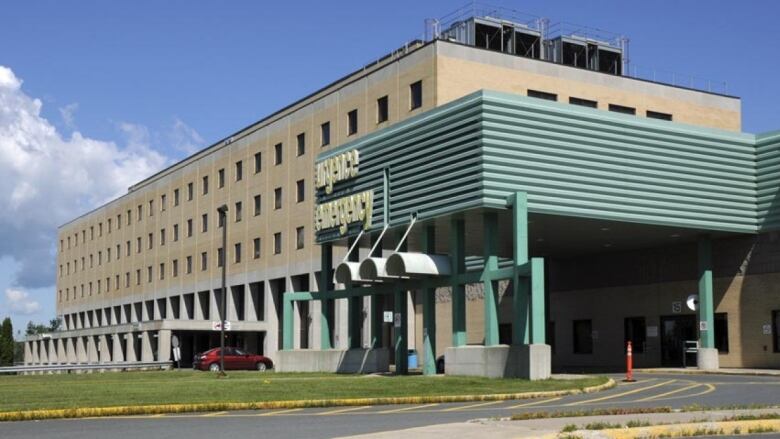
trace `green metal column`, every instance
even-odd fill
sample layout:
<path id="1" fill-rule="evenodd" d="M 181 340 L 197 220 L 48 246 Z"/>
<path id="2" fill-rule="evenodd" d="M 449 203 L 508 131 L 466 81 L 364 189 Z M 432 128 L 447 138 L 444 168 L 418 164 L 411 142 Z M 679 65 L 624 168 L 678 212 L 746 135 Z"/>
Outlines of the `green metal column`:
<path id="1" fill-rule="evenodd" d="M 370 334 L 369 347 L 373 349 L 381 347 L 382 319 L 382 302 L 383 296 L 379 294 L 372 294 L 370 297 Z M 380 243 L 370 257 L 382 257 L 382 247 Z M 378 236 L 372 236 L 371 242 L 372 248 L 376 243 L 378 239 Z"/>
<path id="2" fill-rule="evenodd" d="M 516 345 L 529 344 L 529 325 L 529 281 L 526 274 L 521 274 L 521 267 L 528 263 L 528 224 L 527 195 L 523 192 L 518 192 L 510 196 L 510 202 L 513 214 L 513 248 L 514 272 L 512 280 L 513 292 L 512 343 Z"/>
<path id="3" fill-rule="evenodd" d="M 495 281 L 491 278 L 490 274 L 498 269 L 498 259 L 497 255 L 498 239 L 498 220 L 496 212 L 485 212 L 483 216 L 484 236 L 483 240 L 485 265 L 484 270 L 485 277 L 483 281 L 484 297 L 484 346 L 493 346 L 499 344 L 498 317 L 498 293 Z"/>
<path id="4" fill-rule="evenodd" d="M 699 283 L 698 287 L 699 301 L 700 340 L 700 347 L 705 348 L 714 348 L 714 312 L 713 291 L 712 258 L 711 241 L 709 236 L 705 236 L 700 239 L 698 245 L 698 259 Z"/>
<path id="5" fill-rule="evenodd" d="M 453 347 L 465 346 L 467 342 L 466 331 L 466 308 L 465 287 L 458 279 L 458 275 L 462 274 L 465 270 L 465 223 L 463 219 L 452 219 L 450 226 L 450 240 L 451 268 L 453 273 L 451 285 L 452 297 L 452 343 Z"/>
<path id="6" fill-rule="evenodd" d="M 407 302 L 407 291 L 403 290 L 398 290 L 394 292 L 394 321 L 393 326 L 396 374 L 404 375 L 408 374 L 408 335 Z M 400 327 L 395 327 L 395 314 L 400 314 Z M 400 245 L 399 251 L 407 251 L 407 244 L 405 242 Z"/>
<path id="7" fill-rule="evenodd" d="M 347 299 L 348 303 L 347 317 L 348 323 L 348 336 L 347 345 L 349 349 L 361 348 L 361 337 L 362 327 L 361 323 L 362 313 L 362 302 L 363 298 L 360 296 L 355 297 L 350 297 Z M 347 261 L 354 262 L 359 261 L 359 252 L 360 248 L 358 244 L 349 256 Z M 348 240 L 348 248 L 350 248 L 354 242 L 355 237 Z M 346 285 L 347 290 L 351 290 L 351 285 Z"/>
<path id="8" fill-rule="evenodd" d="M 435 297 L 436 289 L 425 287 L 422 292 L 423 318 L 423 342 L 424 346 L 423 371 L 425 375 L 436 375 L 436 320 Z M 424 227 L 422 239 L 422 249 L 424 253 L 432 254 L 435 253 L 435 227 L 431 225 Z"/>
<path id="9" fill-rule="evenodd" d="M 545 293 L 544 270 L 544 258 L 531 258 L 531 344 L 546 344 L 545 308 Z"/>
<path id="10" fill-rule="evenodd" d="M 285 292 L 283 295 L 283 325 L 282 336 L 283 340 L 282 346 L 284 350 L 293 350 L 293 302 L 290 298 L 290 293 Z"/>
<path id="11" fill-rule="evenodd" d="M 329 291 L 333 290 L 332 285 L 333 274 L 332 265 L 332 243 L 325 243 L 320 246 L 321 254 L 321 268 L 319 286 L 321 292 Z M 332 341 L 331 328 L 332 322 L 330 322 L 329 310 L 332 299 L 324 299 L 320 301 L 321 309 L 320 313 L 321 331 L 320 348 L 324 350 L 327 349 L 332 349 Z"/>

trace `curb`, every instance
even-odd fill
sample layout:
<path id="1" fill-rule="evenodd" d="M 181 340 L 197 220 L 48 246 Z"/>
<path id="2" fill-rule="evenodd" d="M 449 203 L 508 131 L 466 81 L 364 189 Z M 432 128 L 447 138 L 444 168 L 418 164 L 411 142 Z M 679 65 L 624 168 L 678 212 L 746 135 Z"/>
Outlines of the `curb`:
<path id="1" fill-rule="evenodd" d="M 602 384 L 580 389 L 502 394 L 421 396 L 373 398 L 333 399 L 248 402 L 219 402 L 213 403 L 177 404 L 81 408 L 29 410 L 0 412 L 0 422 L 96 417 L 167 414 L 198 412 L 277 409 L 316 408 L 329 407 L 440 403 L 494 401 L 541 398 L 563 396 L 597 392 L 614 387 L 617 383 L 611 378 Z"/>
<path id="2" fill-rule="evenodd" d="M 743 434 L 776 432 L 780 431 L 780 420 L 772 419 L 768 420 L 721 421 L 660 425 L 645 427 L 593 430 L 578 430 L 570 434 L 575 437 L 585 434 L 593 438 L 600 437 L 614 439 L 644 439 L 667 438 L 689 437 L 707 435 L 739 435 Z"/>

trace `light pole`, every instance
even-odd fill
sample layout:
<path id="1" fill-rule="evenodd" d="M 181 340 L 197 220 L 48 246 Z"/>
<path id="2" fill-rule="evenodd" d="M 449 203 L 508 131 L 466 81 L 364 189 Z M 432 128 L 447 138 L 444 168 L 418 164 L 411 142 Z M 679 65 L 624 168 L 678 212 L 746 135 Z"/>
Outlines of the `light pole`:
<path id="1" fill-rule="evenodd" d="M 221 287 L 220 320 L 220 375 L 225 377 L 224 358 L 224 352 L 226 305 L 226 277 L 227 255 L 227 214 L 228 206 L 224 204 L 217 208 L 219 216 L 219 221 L 222 225 L 222 258 L 221 262 L 222 268 L 221 278 L 222 277 Z"/>

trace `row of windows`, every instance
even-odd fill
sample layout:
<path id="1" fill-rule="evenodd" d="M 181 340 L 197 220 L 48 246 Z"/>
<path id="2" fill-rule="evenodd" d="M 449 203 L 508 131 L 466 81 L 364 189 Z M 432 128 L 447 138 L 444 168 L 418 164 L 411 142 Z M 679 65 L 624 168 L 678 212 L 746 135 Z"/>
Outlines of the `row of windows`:
<path id="1" fill-rule="evenodd" d="M 559 100 L 557 94 L 528 89 L 527 96 L 546 100 L 555 101 Z M 592 108 L 598 108 L 598 102 L 596 101 L 574 97 L 569 97 L 569 104 L 577 105 Z M 636 108 L 625 106 L 614 104 L 608 104 L 609 111 L 625 114 L 636 115 Z M 673 117 L 671 114 L 648 110 L 646 112 L 646 117 L 656 119 L 671 121 Z"/>
<path id="2" fill-rule="evenodd" d="M 298 180 L 296 183 L 296 202 L 300 203 L 305 201 L 306 193 L 305 180 Z M 274 189 L 274 210 L 278 210 L 282 209 L 283 203 L 283 190 L 281 186 Z M 255 217 L 262 213 L 262 196 L 260 194 L 253 196 L 253 213 Z M 233 212 L 233 217 L 235 222 L 240 222 L 243 218 L 243 202 L 235 202 Z M 201 228 L 202 232 L 208 232 L 208 214 L 205 213 L 201 215 Z M 186 223 L 187 227 L 187 237 L 192 236 L 192 219 L 188 219 Z M 177 242 L 179 229 L 178 224 L 173 224 L 173 240 Z M 161 245 L 165 245 L 165 229 L 161 229 L 160 236 Z M 149 248 L 152 248 L 152 235 L 149 233 Z M 107 249 L 107 256 L 110 262 L 111 254 L 111 250 Z M 140 245 L 141 237 L 138 238 L 138 252 L 140 252 Z M 127 241 L 128 250 L 127 250 L 128 257 L 130 253 L 129 249 L 130 241 Z M 70 248 L 70 237 L 67 237 L 68 248 Z M 117 245 L 117 259 L 119 256 L 119 245 Z M 99 228 L 102 231 L 102 222 Z M 100 252 L 98 252 L 100 258 Z"/>
<path id="3" fill-rule="evenodd" d="M 410 111 L 421 108 L 423 97 L 422 81 L 417 81 L 409 85 L 410 105 Z M 376 118 L 377 124 L 387 121 L 389 116 L 389 99 L 386 95 L 377 99 L 376 108 Z M 347 114 L 347 135 L 351 136 L 358 132 L 358 109 L 352 109 Z M 330 121 L 320 125 L 320 142 L 322 147 L 329 145 L 331 141 Z M 306 132 L 301 132 L 296 137 L 296 151 L 298 158 L 306 153 Z M 238 160 L 234 165 L 233 177 L 236 182 L 243 180 L 244 175 L 243 166 L 243 160 Z M 274 147 L 274 164 L 280 166 L 283 162 L 283 143 L 276 143 Z M 108 233 L 111 233 L 114 223 L 119 230 L 122 224 L 122 214 L 117 214 L 115 224 L 112 217 L 106 220 Z M 262 152 L 257 152 L 254 156 L 254 170 L 255 174 L 262 171 Z M 224 188 L 226 177 L 225 168 L 217 170 L 217 183 L 218 189 Z M 206 196 L 209 192 L 209 175 L 201 177 L 201 194 Z M 300 203 L 304 198 L 304 181 L 300 179 L 297 183 L 297 199 Z M 187 201 L 193 201 L 195 188 L 191 181 L 186 187 L 186 195 Z M 70 249 L 72 245 L 71 236 L 60 240 L 60 250 Z M 167 194 L 161 194 L 158 208 L 163 212 L 167 209 Z M 275 209 L 281 208 L 281 187 L 274 190 L 276 197 L 275 202 Z M 173 206 L 180 206 L 180 191 L 177 187 L 173 192 Z M 147 207 L 148 216 L 153 216 L 155 211 L 155 200 L 148 200 Z M 144 204 L 138 204 L 137 209 L 136 221 L 141 221 L 143 217 Z M 125 218 L 128 227 L 132 222 L 132 210 L 128 208 Z M 95 226 L 89 226 L 90 240 L 95 240 Z M 103 222 L 97 224 L 98 237 L 103 236 Z M 77 232 L 73 237 L 73 246 L 78 245 L 79 237 Z M 86 242 L 86 229 L 81 231 L 81 239 L 82 243 Z"/>
<path id="4" fill-rule="evenodd" d="M 305 246 L 305 228 L 302 226 L 296 228 L 296 249 L 303 249 Z M 280 254 L 282 251 L 282 233 L 278 232 L 274 234 L 274 254 Z M 95 264 L 95 254 L 91 254 L 87 257 L 81 257 L 81 271 L 85 271 L 87 260 L 89 261 L 89 268 L 93 268 Z M 67 262 L 64 267 L 60 263 L 59 270 L 59 278 L 71 274 L 71 262 Z M 253 239 L 253 252 L 255 260 L 260 257 L 260 238 Z M 241 243 L 236 243 L 234 254 L 236 263 L 241 263 Z M 148 250 L 153 248 L 154 236 L 150 232 L 147 239 Z M 107 248 L 105 253 L 106 255 L 106 263 L 110 263 L 112 259 L 112 248 Z M 103 251 L 97 251 L 97 266 L 103 265 Z M 142 240 L 139 236 L 136 241 L 136 253 L 140 253 L 142 249 Z M 164 228 L 160 232 L 160 245 L 165 245 L 166 234 Z M 115 260 L 119 260 L 121 253 L 121 247 L 118 243 L 116 247 Z M 131 252 L 131 241 L 126 241 L 126 256 L 130 256 Z M 74 259 L 72 266 L 72 273 L 78 272 L 78 260 Z M 174 225 L 174 230 L 173 241 L 178 241 L 178 225 Z M 192 236 L 192 221 L 188 219 L 188 236 Z M 205 232 L 207 225 L 206 220 L 207 218 L 204 213 L 203 222 Z M 174 261 L 174 276 L 177 276 L 176 265 L 176 261 Z M 205 271 L 206 264 L 204 260 L 203 266 Z M 222 258 L 220 256 L 220 267 Z M 192 267 L 189 263 L 187 267 Z"/>
<path id="5" fill-rule="evenodd" d="M 112 286 L 111 277 L 106 277 L 104 283 L 100 280 L 80 285 L 80 287 L 66 288 L 63 295 L 63 290 L 59 289 L 59 302 L 76 299 L 78 293 L 83 298 L 85 294 L 91 296 L 95 290 L 99 294 L 110 291 Z M 274 254 L 282 254 L 282 232 L 278 232 L 273 235 L 273 246 Z M 296 232 L 296 249 L 303 249 L 305 244 L 305 237 L 304 227 L 297 227 Z M 242 242 L 233 244 L 233 263 L 242 263 Z M 253 259 L 259 259 L 261 255 L 261 238 L 253 238 L 252 245 Z M 205 272 L 208 268 L 208 252 L 200 252 L 200 270 Z M 179 259 L 173 259 L 170 265 L 170 276 L 179 277 Z M 191 274 L 193 270 L 193 256 L 187 256 L 184 261 L 184 267 L 185 274 Z M 159 280 L 165 280 L 167 271 L 165 262 L 159 264 L 157 275 Z M 146 282 L 151 283 L 154 279 L 154 266 L 150 265 L 146 267 Z M 223 248 L 217 248 L 217 267 L 222 267 L 225 258 Z M 140 285 L 142 281 L 142 269 L 135 269 L 135 285 Z M 123 280 L 125 289 L 131 286 L 131 272 L 127 271 Z M 120 274 L 115 274 L 113 288 L 117 291 L 120 287 Z"/>

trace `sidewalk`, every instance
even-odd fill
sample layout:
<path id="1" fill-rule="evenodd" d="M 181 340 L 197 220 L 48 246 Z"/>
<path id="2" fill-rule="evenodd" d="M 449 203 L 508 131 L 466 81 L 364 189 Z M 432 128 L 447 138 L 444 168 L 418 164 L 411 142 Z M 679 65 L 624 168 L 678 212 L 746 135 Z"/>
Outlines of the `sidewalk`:
<path id="1" fill-rule="evenodd" d="M 588 424 L 599 422 L 624 425 L 630 421 L 638 421 L 656 424 L 700 423 L 704 425 L 738 415 L 780 414 L 780 408 L 775 409 L 731 410 L 644 414 L 575 417 L 569 418 L 551 418 L 520 421 L 480 419 L 474 421 L 436 425 L 393 431 L 374 433 L 365 435 L 349 436 L 348 439 L 388 439 L 416 437 L 423 437 L 437 439 L 451 439 L 455 437 L 464 439 L 505 438 L 555 438 L 566 425 L 574 424 L 581 428 Z"/>

